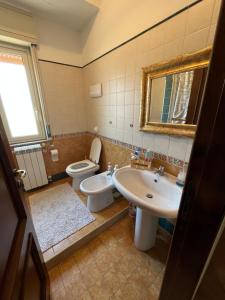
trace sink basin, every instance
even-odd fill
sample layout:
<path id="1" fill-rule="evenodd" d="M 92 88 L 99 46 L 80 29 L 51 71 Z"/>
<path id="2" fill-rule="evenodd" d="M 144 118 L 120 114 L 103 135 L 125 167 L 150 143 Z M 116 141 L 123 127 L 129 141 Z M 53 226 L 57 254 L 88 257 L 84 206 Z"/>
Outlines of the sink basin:
<path id="1" fill-rule="evenodd" d="M 176 185 L 176 178 L 170 175 L 167 175 L 158 177 L 153 171 L 136 169 L 132 168 L 128 166 L 117 170 L 113 175 L 113 181 L 116 187 L 120 192 L 126 199 L 143 208 L 150 210 L 152 214 L 161 217 L 176 218 L 178 210 L 182 193 L 182 189 Z"/>
<path id="2" fill-rule="evenodd" d="M 166 174 L 163 176 L 159 176 L 152 171 L 136 169 L 126 166 L 115 171 L 112 178 L 115 186 L 126 199 L 134 203 L 137 207 L 136 213 L 135 232 L 134 242 L 137 248 L 144 251 L 154 247 L 155 243 L 158 220 L 159 217 L 176 218 L 180 203 L 182 192 L 182 188 L 176 185 L 176 178 L 170 175 Z"/>

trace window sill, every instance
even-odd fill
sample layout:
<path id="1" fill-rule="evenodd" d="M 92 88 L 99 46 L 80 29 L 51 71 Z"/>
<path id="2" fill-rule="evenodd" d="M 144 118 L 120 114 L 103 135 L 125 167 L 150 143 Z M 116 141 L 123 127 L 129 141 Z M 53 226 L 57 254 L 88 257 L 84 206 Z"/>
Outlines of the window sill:
<path id="1" fill-rule="evenodd" d="M 52 141 L 52 137 L 49 138 L 40 140 L 38 140 L 29 142 L 13 143 L 10 144 L 10 147 L 13 148 L 17 147 L 22 146 L 30 145 L 40 143 L 40 144 L 45 143 L 51 141 Z"/>

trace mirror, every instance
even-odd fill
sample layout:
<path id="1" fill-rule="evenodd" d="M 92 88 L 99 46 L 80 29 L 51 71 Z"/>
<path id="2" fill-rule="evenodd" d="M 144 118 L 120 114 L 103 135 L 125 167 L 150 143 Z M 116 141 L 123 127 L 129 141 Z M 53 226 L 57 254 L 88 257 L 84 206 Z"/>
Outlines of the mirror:
<path id="1" fill-rule="evenodd" d="M 207 68 L 198 69 L 169 75 L 153 79 L 151 83 L 151 94 L 149 116 L 149 122 L 156 122 L 178 124 L 197 124 L 202 95 L 206 78 L 207 72 Z"/>
<path id="2" fill-rule="evenodd" d="M 208 65 L 211 49 L 207 48 L 198 52 L 177 57 L 177 58 L 167 62 L 153 65 L 143 69 L 142 87 L 141 124 L 141 130 L 162 133 L 187 136 L 192 136 L 194 135 L 199 115 L 204 87 L 206 81 Z"/>

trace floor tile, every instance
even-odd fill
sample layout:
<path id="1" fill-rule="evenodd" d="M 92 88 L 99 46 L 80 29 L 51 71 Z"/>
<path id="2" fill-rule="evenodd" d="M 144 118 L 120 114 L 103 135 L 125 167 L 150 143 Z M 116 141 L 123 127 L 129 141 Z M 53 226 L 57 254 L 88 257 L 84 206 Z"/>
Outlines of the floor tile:
<path id="1" fill-rule="evenodd" d="M 90 299 L 107 300 L 113 299 L 130 300 L 134 299 L 153 300 L 157 300 L 162 282 L 166 259 L 169 247 L 169 244 L 162 240 L 158 239 L 154 248 L 146 252 L 142 252 L 136 249 L 133 242 L 134 232 L 134 225 L 133 220 L 127 216 L 89 242 L 81 248 L 75 251 L 72 255 L 50 271 L 50 275 L 52 299 L 59 299 L 63 300 L 72 299 L 82 299 L 86 300 Z"/>

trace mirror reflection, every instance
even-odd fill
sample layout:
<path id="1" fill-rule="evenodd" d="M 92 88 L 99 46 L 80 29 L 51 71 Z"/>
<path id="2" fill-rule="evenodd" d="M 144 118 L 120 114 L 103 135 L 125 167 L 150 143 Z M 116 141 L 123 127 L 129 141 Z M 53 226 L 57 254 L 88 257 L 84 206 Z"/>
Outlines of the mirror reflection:
<path id="1" fill-rule="evenodd" d="M 149 111 L 149 122 L 153 122 L 177 124 L 197 124 L 201 102 L 202 95 L 207 72 L 207 67 L 196 69 L 190 71 L 182 72 L 156 78 L 150 78 L 148 79 Z"/>

